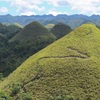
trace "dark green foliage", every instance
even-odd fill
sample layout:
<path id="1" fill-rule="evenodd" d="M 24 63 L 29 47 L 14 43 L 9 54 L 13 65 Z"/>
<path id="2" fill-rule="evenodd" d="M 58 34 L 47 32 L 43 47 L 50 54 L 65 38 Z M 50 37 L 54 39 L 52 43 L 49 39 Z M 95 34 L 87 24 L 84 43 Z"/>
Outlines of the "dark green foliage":
<path id="1" fill-rule="evenodd" d="M 100 29 L 100 26 L 98 26 L 96 27 Z"/>
<path id="2" fill-rule="evenodd" d="M 0 33 L 4 34 L 9 40 L 11 38 L 18 33 L 22 28 L 18 26 L 14 25 L 10 25 L 6 26 L 7 25 L 0 24 Z"/>
<path id="3" fill-rule="evenodd" d="M 27 93 L 20 93 L 18 97 L 19 99 L 20 100 L 32 100 L 32 98 L 31 94 Z"/>
<path id="4" fill-rule="evenodd" d="M 7 29 L 6 36 L 8 39 L 9 39 L 16 35 L 22 28 L 19 27 L 15 25 L 8 25 L 10 26 L 6 26 L 6 31 Z"/>
<path id="5" fill-rule="evenodd" d="M 2 25 L 0 22 L 0 33 L 5 34 L 8 32 L 5 25 Z"/>
<path id="6" fill-rule="evenodd" d="M 1 72 L 0 74 L 0 80 L 4 79 L 3 78 L 3 74 Z"/>
<path id="7" fill-rule="evenodd" d="M 5 93 L 6 92 L 0 91 L 0 100 L 12 100 L 14 99 L 10 99 L 12 98 Z"/>
<path id="8" fill-rule="evenodd" d="M 54 35 L 52 34 L 45 28 L 37 22 L 33 22 L 28 25 L 23 29 L 22 30 L 20 33 L 10 40 L 14 40 L 11 42 L 9 42 L 8 38 L 10 38 L 15 34 L 16 30 L 15 28 L 15 30 L 13 29 L 14 27 L 12 29 L 14 33 L 10 34 L 11 35 L 7 37 L 7 38 L 1 34 L 0 37 L 0 59 L 1 57 L 0 62 L 0 73 L 3 73 L 4 77 L 8 75 L 13 71 L 25 60 L 30 56 L 35 53 L 37 52 L 51 43 L 56 39 Z M 10 28 L 13 26 L 8 26 L 10 30 Z"/>
<path id="9" fill-rule="evenodd" d="M 19 83 L 14 83 L 12 86 L 12 91 L 11 96 L 15 96 L 16 95 L 20 92 L 21 86 Z"/>
<path id="10" fill-rule="evenodd" d="M 70 28 L 71 27 L 67 25 L 62 23 L 59 23 L 55 25 L 51 30 L 51 31 L 58 39 L 66 35 L 73 30 Z"/>
<path id="11" fill-rule="evenodd" d="M 58 96 L 57 95 L 56 100 L 64 100 L 62 96 Z"/>
<path id="12" fill-rule="evenodd" d="M 65 100 L 75 100 L 75 97 L 74 96 L 66 95 L 65 98 Z"/>

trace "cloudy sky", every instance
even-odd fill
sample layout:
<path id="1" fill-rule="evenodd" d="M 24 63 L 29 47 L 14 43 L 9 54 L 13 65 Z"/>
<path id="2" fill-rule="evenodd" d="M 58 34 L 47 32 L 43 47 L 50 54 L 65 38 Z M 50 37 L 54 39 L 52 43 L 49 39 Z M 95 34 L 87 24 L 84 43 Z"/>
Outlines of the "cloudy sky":
<path id="1" fill-rule="evenodd" d="M 14 16 L 19 15 L 36 15 L 51 14 L 55 15 L 60 14 L 66 14 L 70 15 L 75 14 L 83 14 L 87 15 L 98 14 L 100 15 L 100 0 L 0 0 L 0 15 L 10 14 Z"/>

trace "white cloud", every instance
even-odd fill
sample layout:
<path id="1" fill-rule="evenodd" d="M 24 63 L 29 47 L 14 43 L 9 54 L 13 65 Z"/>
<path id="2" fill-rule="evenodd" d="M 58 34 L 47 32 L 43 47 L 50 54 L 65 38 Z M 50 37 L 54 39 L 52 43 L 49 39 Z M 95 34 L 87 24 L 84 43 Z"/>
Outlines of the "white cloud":
<path id="1" fill-rule="evenodd" d="M 59 6 L 64 6 L 68 7 L 68 5 L 73 12 L 76 11 L 79 13 L 86 14 L 100 14 L 100 0 L 46 0 L 48 3 L 54 5 L 56 7 L 57 6 L 61 7 Z"/>
<path id="2" fill-rule="evenodd" d="M 30 16 L 31 15 L 35 15 L 37 14 L 31 11 L 25 11 L 21 13 L 21 15 L 25 15 Z"/>
<path id="3" fill-rule="evenodd" d="M 24 14 L 28 15 L 27 14 L 29 15 L 30 13 L 30 15 L 33 14 L 34 14 L 34 10 L 41 11 L 45 10 L 45 7 L 41 6 L 43 7 L 39 6 L 43 3 L 42 2 L 41 0 L 1 0 L 3 1 L 10 2 L 10 5 L 13 7 L 17 7 L 17 12 L 19 12 L 22 16 L 22 14 L 26 15 Z M 26 13 L 26 12 L 27 12 L 28 13 Z"/>
<path id="4" fill-rule="evenodd" d="M 50 4 L 55 5 L 53 6 L 65 5 L 67 2 L 67 0 L 44 0 Z"/>
<path id="5" fill-rule="evenodd" d="M 46 15 L 51 14 L 55 16 L 59 14 L 69 14 L 66 12 L 60 12 L 53 10 L 51 10 L 47 13 L 48 14 Z"/>
<path id="6" fill-rule="evenodd" d="M 48 9 L 47 8 L 46 10 L 46 5 L 42 6 L 43 3 L 45 2 L 53 6 L 50 6 L 58 10 L 57 8 L 59 7 L 59 8 L 63 6 L 65 7 L 65 12 L 69 6 L 69 10 L 70 8 L 71 10 L 70 12 L 74 13 L 75 11 L 75 13 L 84 14 L 89 14 L 87 15 L 96 14 L 100 14 L 100 0 L 2 0 L 0 1 L 10 2 L 11 6 L 13 7 L 17 7 L 18 9 L 17 11 L 22 14 L 23 13 L 26 11 L 28 12 L 32 12 L 34 13 L 36 11 L 40 11 L 38 12 L 45 11 L 47 12 L 47 10 L 48 10 L 48 14 L 49 13 L 52 13 L 56 15 L 58 13 L 58 14 L 63 12 L 59 11 L 57 13 L 57 11 L 50 12 Z"/>
<path id="7" fill-rule="evenodd" d="M 8 11 L 9 10 L 5 7 L 1 7 L 0 9 L 0 13 L 7 13 Z"/>
<path id="8" fill-rule="evenodd" d="M 99 13 L 100 15 L 100 7 L 99 9 L 100 0 L 82 0 L 78 2 L 75 2 L 75 0 L 67 0 L 69 3 L 72 9 L 72 10 L 76 10 L 80 12 L 78 13 L 89 14 L 95 14 Z"/>

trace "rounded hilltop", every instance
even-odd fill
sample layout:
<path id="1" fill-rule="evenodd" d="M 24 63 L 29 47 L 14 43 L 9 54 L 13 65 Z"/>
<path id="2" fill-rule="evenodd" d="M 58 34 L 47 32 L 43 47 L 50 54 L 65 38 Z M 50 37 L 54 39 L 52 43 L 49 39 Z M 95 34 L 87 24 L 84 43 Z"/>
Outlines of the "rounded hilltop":
<path id="1" fill-rule="evenodd" d="M 58 39 L 66 35 L 72 31 L 71 27 L 63 23 L 59 23 L 55 25 L 51 30 L 51 31 Z"/>
<path id="2" fill-rule="evenodd" d="M 43 26 L 38 22 L 36 21 L 33 22 L 27 25 L 17 34 L 9 41 L 11 42 L 18 41 L 23 42 L 27 41 L 25 42 L 30 41 L 32 41 L 37 38 L 40 38 L 43 39 L 41 38 L 45 39 L 43 38 L 48 39 L 46 38 L 50 39 L 48 38 L 53 39 L 57 38 L 51 33 Z"/>

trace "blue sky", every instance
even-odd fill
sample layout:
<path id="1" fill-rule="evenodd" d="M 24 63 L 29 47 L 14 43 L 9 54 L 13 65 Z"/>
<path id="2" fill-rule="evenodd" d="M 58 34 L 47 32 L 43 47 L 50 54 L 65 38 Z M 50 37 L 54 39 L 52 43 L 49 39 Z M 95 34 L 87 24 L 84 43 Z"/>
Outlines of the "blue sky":
<path id="1" fill-rule="evenodd" d="M 69 15 L 76 14 L 83 14 L 87 15 L 98 14 L 100 15 L 100 0 L 0 0 L 0 15 L 10 14 L 14 16 L 19 15 L 36 15 L 51 14 L 55 15 L 60 14 L 65 14 Z"/>

